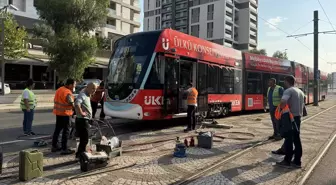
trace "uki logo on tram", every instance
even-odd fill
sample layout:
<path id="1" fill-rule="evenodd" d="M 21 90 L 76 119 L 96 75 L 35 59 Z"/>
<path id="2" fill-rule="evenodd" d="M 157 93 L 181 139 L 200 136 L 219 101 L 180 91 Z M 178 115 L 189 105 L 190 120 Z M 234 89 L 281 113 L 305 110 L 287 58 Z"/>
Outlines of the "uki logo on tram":
<path id="1" fill-rule="evenodd" d="M 144 100 L 145 105 L 163 105 L 163 97 L 161 96 L 146 96 L 145 95 Z"/>

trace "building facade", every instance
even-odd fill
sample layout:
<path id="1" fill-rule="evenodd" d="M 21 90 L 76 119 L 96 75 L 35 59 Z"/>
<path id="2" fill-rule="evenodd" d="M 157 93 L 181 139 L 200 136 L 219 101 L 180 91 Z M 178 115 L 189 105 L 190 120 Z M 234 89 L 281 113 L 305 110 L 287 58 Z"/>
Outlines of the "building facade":
<path id="1" fill-rule="evenodd" d="M 25 57 L 18 60 L 7 60 L 5 66 L 5 82 L 10 84 L 11 89 L 20 89 L 24 88 L 24 83 L 28 78 L 32 78 L 36 83 L 36 89 L 51 89 L 55 87 L 55 82 L 57 81 L 57 77 L 56 73 L 48 68 L 49 58 L 43 53 L 42 48 L 39 44 L 38 40 L 30 39 L 32 40 L 27 41 L 28 55 Z M 125 35 L 132 33 L 138 32 L 140 28 L 140 9 L 139 0 L 111 0 L 108 9 L 108 15 L 106 19 L 106 24 L 92 31 L 92 35 L 108 38 L 112 41 Z M 34 0 L 0 0 L 0 8 L 12 3 L 18 9 L 17 11 L 9 9 L 7 10 L 12 13 L 20 26 L 24 26 L 27 29 L 28 33 L 32 30 L 35 23 L 41 22 L 34 5 Z M 111 51 L 102 50 L 97 52 L 96 63 L 88 67 L 85 71 L 84 78 L 96 78 L 103 79 L 107 73 L 107 67 L 111 53 Z"/>
<path id="2" fill-rule="evenodd" d="M 145 31 L 157 30 L 159 29 L 170 28 L 204 39 L 229 47 L 232 47 L 241 50 L 249 50 L 257 47 L 258 19 L 258 0 L 194 0 L 190 1 L 186 0 L 144 0 L 144 23 L 143 27 Z"/>

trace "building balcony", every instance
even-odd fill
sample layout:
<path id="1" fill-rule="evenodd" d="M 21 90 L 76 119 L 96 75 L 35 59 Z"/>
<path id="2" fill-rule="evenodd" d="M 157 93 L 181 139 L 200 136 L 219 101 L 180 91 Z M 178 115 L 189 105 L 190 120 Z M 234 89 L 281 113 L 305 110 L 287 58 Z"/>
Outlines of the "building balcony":
<path id="1" fill-rule="evenodd" d="M 116 30 L 116 26 L 114 25 L 106 24 L 105 26 L 106 28 L 110 28 Z"/>
<path id="2" fill-rule="evenodd" d="M 132 4 L 128 4 L 124 2 L 121 0 L 110 0 L 117 3 L 125 7 L 132 9 L 134 11 L 136 12 L 134 13 L 140 13 L 141 11 L 140 6 L 137 0 L 136 2 L 134 1 L 130 3 Z"/>
<path id="3" fill-rule="evenodd" d="M 173 3 L 172 2 L 172 0 L 164 0 L 163 2 L 162 0 L 162 5 L 165 5 Z"/>
<path id="4" fill-rule="evenodd" d="M 252 4 L 257 7 L 258 5 L 257 1 L 255 0 L 250 0 L 251 4 Z"/>
<path id="5" fill-rule="evenodd" d="M 250 10 L 255 13 L 258 13 L 257 9 L 252 6 L 250 6 Z"/>
<path id="6" fill-rule="evenodd" d="M 117 15 L 116 12 L 116 10 L 108 8 L 108 16 Z"/>

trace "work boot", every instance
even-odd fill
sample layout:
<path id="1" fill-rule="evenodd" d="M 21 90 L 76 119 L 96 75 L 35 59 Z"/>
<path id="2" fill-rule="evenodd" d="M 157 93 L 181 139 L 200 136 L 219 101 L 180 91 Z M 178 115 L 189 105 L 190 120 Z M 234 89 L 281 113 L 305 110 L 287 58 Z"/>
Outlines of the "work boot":
<path id="1" fill-rule="evenodd" d="M 187 132 L 186 133 L 192 130 L 191 128 L 187 128 L 183 130 L 185 131 L 183 132 Z"/>
<path id="2" fill-rule="evenodd" d="M 271 140 L 275 138 L 275 136 L 273 134 L 271 137 L 270 135 L 268 139 Z"/>
<path id="3" fill-rule="evenodd" d="M 60 151 L 62 149 L 59 147 L 53 147 L 51 148 L 51 152 L 54 152 L 52 153 Z"/>
<path id="4" fill-rule="evenodd" d="M 279 149 L 275 151 L 272 151 L 272 154 L 281 155 L 286 155 L 284 151 L 280 149 Z"/>
<path id="5" fill-rule="evenodd" d="M 75 153 L 75 151 L 74 150 L 66 149 L 67 150 L 62 150 L 60 154 L 63 155 L 70 155 Z"/>
<path id="6" fill-rule="evenodd" d="M 291 168 L 291 164 L 288 162 L 284 160 L 280 162 L 276 162 L 276 165 L 279 166 L 287 168 Z"/>
<path id="7" fill-rule="evenodd" d="M 275 135 L 277 136 L 274 136 L 274 140 L 277 141 L 283 140 L 281 139 L 283 138 L 279 135 Z"/>

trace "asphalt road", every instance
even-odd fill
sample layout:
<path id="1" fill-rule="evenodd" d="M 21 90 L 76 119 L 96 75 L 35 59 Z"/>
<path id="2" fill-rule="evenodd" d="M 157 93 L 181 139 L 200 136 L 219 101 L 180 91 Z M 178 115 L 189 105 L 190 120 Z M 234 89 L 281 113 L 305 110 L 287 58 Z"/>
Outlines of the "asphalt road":
<path id="1" fill-rule="evenodd" d="M 315 168 L 305 185 L 335 185 L 336 183 L 336 162 L 335 158 L 336 154 L 336 142 L 334 142 L 331 146 L 326 154 Z"/>
<path id="2" fill-rule="evenodd" d="M 45 138 L 50 137 L 53 133 L 55 126 L 55 117 L 50 110 L 38 110 L 35 112 L 34 119 L 32 130 L 38 135 L 34 136 L 23 136 L 22 123 L 23 119 L 23 115 L 21 111 L 7 112 L 0 112 L 0 145 L 3 149 L 5 153 L 12 152 L 20 151 L 20 150 L 28 148 L 32 146 L 34 141 L 38 138 Z M 100 112 L 100 109 L 97 110 L 97 116 Z"/>

